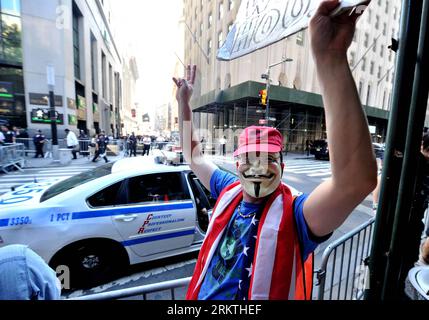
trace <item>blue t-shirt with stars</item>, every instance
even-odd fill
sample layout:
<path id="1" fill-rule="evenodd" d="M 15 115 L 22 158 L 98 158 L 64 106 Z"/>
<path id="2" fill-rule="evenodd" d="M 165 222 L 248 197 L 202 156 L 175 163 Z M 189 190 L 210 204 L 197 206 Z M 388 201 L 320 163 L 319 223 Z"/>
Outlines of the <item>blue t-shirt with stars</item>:
<path id="1" fill-rule="evenodd" d="M 264 205 L 247 203 L 243 201 L 240 206 L 241 216 L 237 207 L 235 211 L 212 259 L 200 289 L 198 299 L 203 300 L 246 300 L 248 295 L 248 291 L 253 268 L 253 260 L 259 221 Z M 312 251 L 314 251 L 318 244 L 326 240 L 330 237 L 317 238 L 311 235 L 303 215 L 303 206 L 308 195 L 301 195 L 295 199 L 294 211 L 298 232 L 303 243 L 301 245 L 305 260 Z M 222 190 L 236 181 L 237 177 L 229 173 L 220 170 L 216 170 L 211 179 L 211 190 L 213 197 L 218 198 Z"/>

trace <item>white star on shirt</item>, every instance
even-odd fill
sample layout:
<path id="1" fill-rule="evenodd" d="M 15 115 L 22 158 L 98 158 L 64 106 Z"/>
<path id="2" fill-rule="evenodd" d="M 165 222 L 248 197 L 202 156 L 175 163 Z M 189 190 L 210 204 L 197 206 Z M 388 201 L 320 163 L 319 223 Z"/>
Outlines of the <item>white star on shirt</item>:
<path id="1" fill-rule="evenodd" d="M 243 254 L 246 256 L 248 256 L 247 251 L 251 248 L 249 247 L 244 247 Z"/>
<path id="2" fill-rule="evenodd" d="M 253 266 L 253 262 L 249 268 L 245 268 L 249 273 L 248 277 L 250 278 L 252 276 Z"/>
<path id="3" fill-rule="evenodd" d="M 243 290 L 241 288 L 241 284 L 243 281 L 244 280 L 239 280 L 239 290 Z"/>
<path id="4" fill-rule="evenodd" d="M 251 224 L 252 223 L 253 225 L 257 225 L 255 224 L 260 220 L 257 220 L 255 216 L 253 216 Z"/>
<path id="5" fill-rule="evenodd" d="M 256 239 L 257 239 L 257 235 L 256 235 L 254 236 L 252 237 Z"/>

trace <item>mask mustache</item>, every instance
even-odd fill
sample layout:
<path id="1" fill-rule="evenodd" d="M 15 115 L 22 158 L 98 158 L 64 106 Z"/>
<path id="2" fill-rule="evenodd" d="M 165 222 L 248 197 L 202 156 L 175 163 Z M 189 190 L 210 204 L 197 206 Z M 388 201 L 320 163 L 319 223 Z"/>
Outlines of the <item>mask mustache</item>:
<path id="1" fill-rule="evenodd" d="M 261 175 L 247 175 L 244 173 L 243 172 L 243 177 L 248 179 L 251 178 L 262 178 L 271 179 L 274 175 L 275 174 Z"/>

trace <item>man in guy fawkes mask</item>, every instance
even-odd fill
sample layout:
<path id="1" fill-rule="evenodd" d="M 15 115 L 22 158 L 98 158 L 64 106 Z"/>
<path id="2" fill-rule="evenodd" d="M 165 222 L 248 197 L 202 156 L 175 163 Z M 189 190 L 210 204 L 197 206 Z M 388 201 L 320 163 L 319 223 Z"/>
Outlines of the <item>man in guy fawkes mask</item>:
<path id="1" fill-rule="evenodd" d="M 284 167 L 281 154 L 283 142 L 282 134 L 274 128 L 256 126 L 247 128 L 241 133 L 235 154 L 238 177 L 220 169 L 202 154 L 200 142 L 192 127 L 192 113 L 190 104 L 197 67 L 188 66 L 186 79 L 173 79 L 178 88 L 176 97 L 179 105 L 179 124 L 184 157 L 201 182 L 217 199 L 187 294 L 186 299 L 215 299 L 219 300 L 312 299 L 312 253 L 319 244 L 329 238 L 332 232 L 342 224 L 353 210 L 375 187 L 377 179 L 377 169 L 367 122 L 347 59 L 347 50 L 353 38 L 357 15 L 348 13 L 334 18 L 331 14 L 339 4 L 339 0 L 323 0 L 311 20 L 309 28 L 312 51 L 323 97 L 331 159 L 332 178 L 322 183 L 309 194 L 293 195 L 290 190 L 281 180 Z"/>

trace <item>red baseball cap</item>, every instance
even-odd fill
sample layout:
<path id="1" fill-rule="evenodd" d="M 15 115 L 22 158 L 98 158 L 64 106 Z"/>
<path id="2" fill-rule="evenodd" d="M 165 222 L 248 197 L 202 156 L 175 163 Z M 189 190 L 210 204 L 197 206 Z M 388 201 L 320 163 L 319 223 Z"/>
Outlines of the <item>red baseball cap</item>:
<path id="1" fill-rule="evenodd" d="M 239 144 L 238 148 L 234 153 L 234 157 L 238 156 L 244 153 L 255 152 L 268 152 L 273 153 L 282 151 L 283 145 L 283 138 L 281 133 L 277 129 L 270 127 L 252 126 L 245 129 L 240 135 L 239 140 Z"/>

